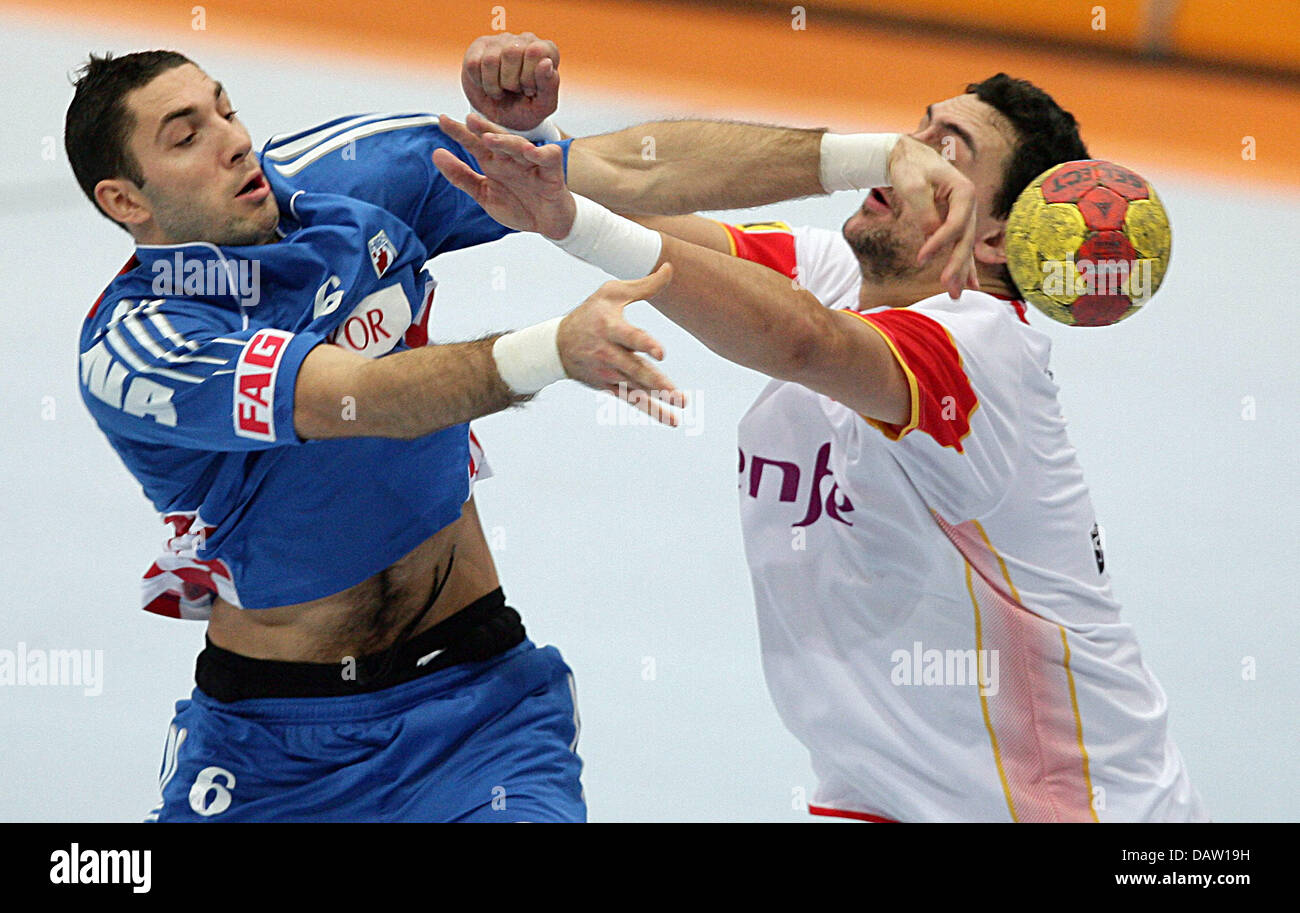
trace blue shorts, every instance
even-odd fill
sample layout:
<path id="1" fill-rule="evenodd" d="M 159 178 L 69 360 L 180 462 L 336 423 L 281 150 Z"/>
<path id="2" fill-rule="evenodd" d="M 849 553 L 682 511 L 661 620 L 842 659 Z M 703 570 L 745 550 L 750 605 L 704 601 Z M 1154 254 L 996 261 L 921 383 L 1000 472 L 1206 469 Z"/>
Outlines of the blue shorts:
<path id="1" fill-rule="evenodd" d="M 150 821 L 268 821 L 585 822 L 587 812 L 580 782 L 581 762 L 576 752 L 579 727 L 572 673 L 556 648 L 525 641 L 488 660 L 454 665 L 379 691 L 335 697 L 252 698 L 223 704 L 196 688 L 190 700 L 179 701 L 170 727 L 160 779 L 162 802 Z"/>

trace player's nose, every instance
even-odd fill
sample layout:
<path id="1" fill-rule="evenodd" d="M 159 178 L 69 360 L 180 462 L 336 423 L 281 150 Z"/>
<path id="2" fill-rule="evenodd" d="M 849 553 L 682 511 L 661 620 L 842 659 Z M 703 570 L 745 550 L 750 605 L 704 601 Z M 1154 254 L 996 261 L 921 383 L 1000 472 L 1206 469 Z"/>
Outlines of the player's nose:
<path id="1" fill-rule="evenodd" d="M 241 125 L 233 124 L 228 139 L 227 154 L 226 158 L 228 165 L 234 166 L 242 163 L 252 151 L 251 137 Z"/>
<path id="2" fill-rule="evenodd" d="M 938 132 L 933 125 L 928 127 L 920 128 L 910 134 L 912 138 L 927 145 L 936 146 Z"/>

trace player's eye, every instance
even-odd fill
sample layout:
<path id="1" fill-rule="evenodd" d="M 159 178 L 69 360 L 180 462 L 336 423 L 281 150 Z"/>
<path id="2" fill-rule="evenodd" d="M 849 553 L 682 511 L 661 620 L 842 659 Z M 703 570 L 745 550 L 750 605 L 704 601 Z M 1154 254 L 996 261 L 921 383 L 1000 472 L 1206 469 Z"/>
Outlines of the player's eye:
<path id="1" fill-rule="evenodd" d="M 238 112 L 235 110 L 231 110 L 228 114 L 224 115 L 228 121 L 234 119 Z"/>
<path id="2" fill-rule="evenodd" d="M 179 147 L 191 145 L 197 134 L 193 132 L 177 143 L 175 145 Z"/>

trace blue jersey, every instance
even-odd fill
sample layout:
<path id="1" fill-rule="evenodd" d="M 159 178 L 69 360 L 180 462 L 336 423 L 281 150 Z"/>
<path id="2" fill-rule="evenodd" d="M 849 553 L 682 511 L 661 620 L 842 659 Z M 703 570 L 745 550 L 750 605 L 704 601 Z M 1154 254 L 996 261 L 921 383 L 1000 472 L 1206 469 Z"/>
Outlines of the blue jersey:
<path id="1" fill-rule="evenodd" d="M 302 602 L 339 592 L 379 572 L 459 516 L 471 479 L 470 434 L 465 423 L 416 439 L 348 438 L 304 442 L 293 431 L 294 389 L 299 366 L 312 347 L 327 342 L 376 358 L 424 344 L 434 285 L 423 264 L 438 253 L 497 239 L 508 232 L 441 176 L 430 160 L 434 148 L 445 148 L 472 163 L 467 153 L 442 133 L 431 115 L 372 115 L 340 119 L 303 133 L 271 139 L 260 153 L 262 167 L 280 208 L 279 242 L 258 246 L 140 245 L 84 322 L 80 343 L 80 390 L 91 414 L 171 529 L 166 552 L 145 574 L 144 607 L 171 616 L 205 618 L 214 592 L 238 607 L 262 608 Z"/>

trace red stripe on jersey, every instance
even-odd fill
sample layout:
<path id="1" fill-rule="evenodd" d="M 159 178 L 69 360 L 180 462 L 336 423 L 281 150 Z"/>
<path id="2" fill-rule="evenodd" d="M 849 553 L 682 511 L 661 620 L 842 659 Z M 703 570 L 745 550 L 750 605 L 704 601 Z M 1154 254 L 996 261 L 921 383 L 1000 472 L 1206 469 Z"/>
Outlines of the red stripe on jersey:
<path id="1" fill-rule="evenodd" d="M 784 223 L 774 222 L 770 223 L 751 223 L 744 225 L 733 225 L 722 223 L 731 241 L 733 255 L 766 266 L 783 274 L 792 279 L 797 278 L 795 243 L 794 235 Z"/>
<path id="2" fill-rule="evenodd" d="M 116 275 L 114 279 L 130 271 L 139 265 L 139 261 L 135 254 L 132 255 Z M 94 317 L 107 292 L 108 286 L 101 293 L 92 306 L 86 317 L 87 321 Z"/>
<path id="3" fill-rule="evenodd" d="M 909 424 L 902 426 L 867 419 L 893 441 L 916 429 L 927 433 L 941 445 L 963 452 L 962 440 L 970 433 L 970 417 L 978 406 L 978 399 L 964 370 L 959 352 L 946 328 L 928 316 L 911 310 L 898 308 L 887 311 L 865 314 L 849 311 L 881 333 L 907 376 L 912 400 Z"/>
<path id="4" fill-rule="evenodd" d="M 808 809 L 811 815 L 834 817 L 840 817 L 875 823 L 900 823 L 895 820 L 867 813 L 817 806 L 809 805 Z"/>

